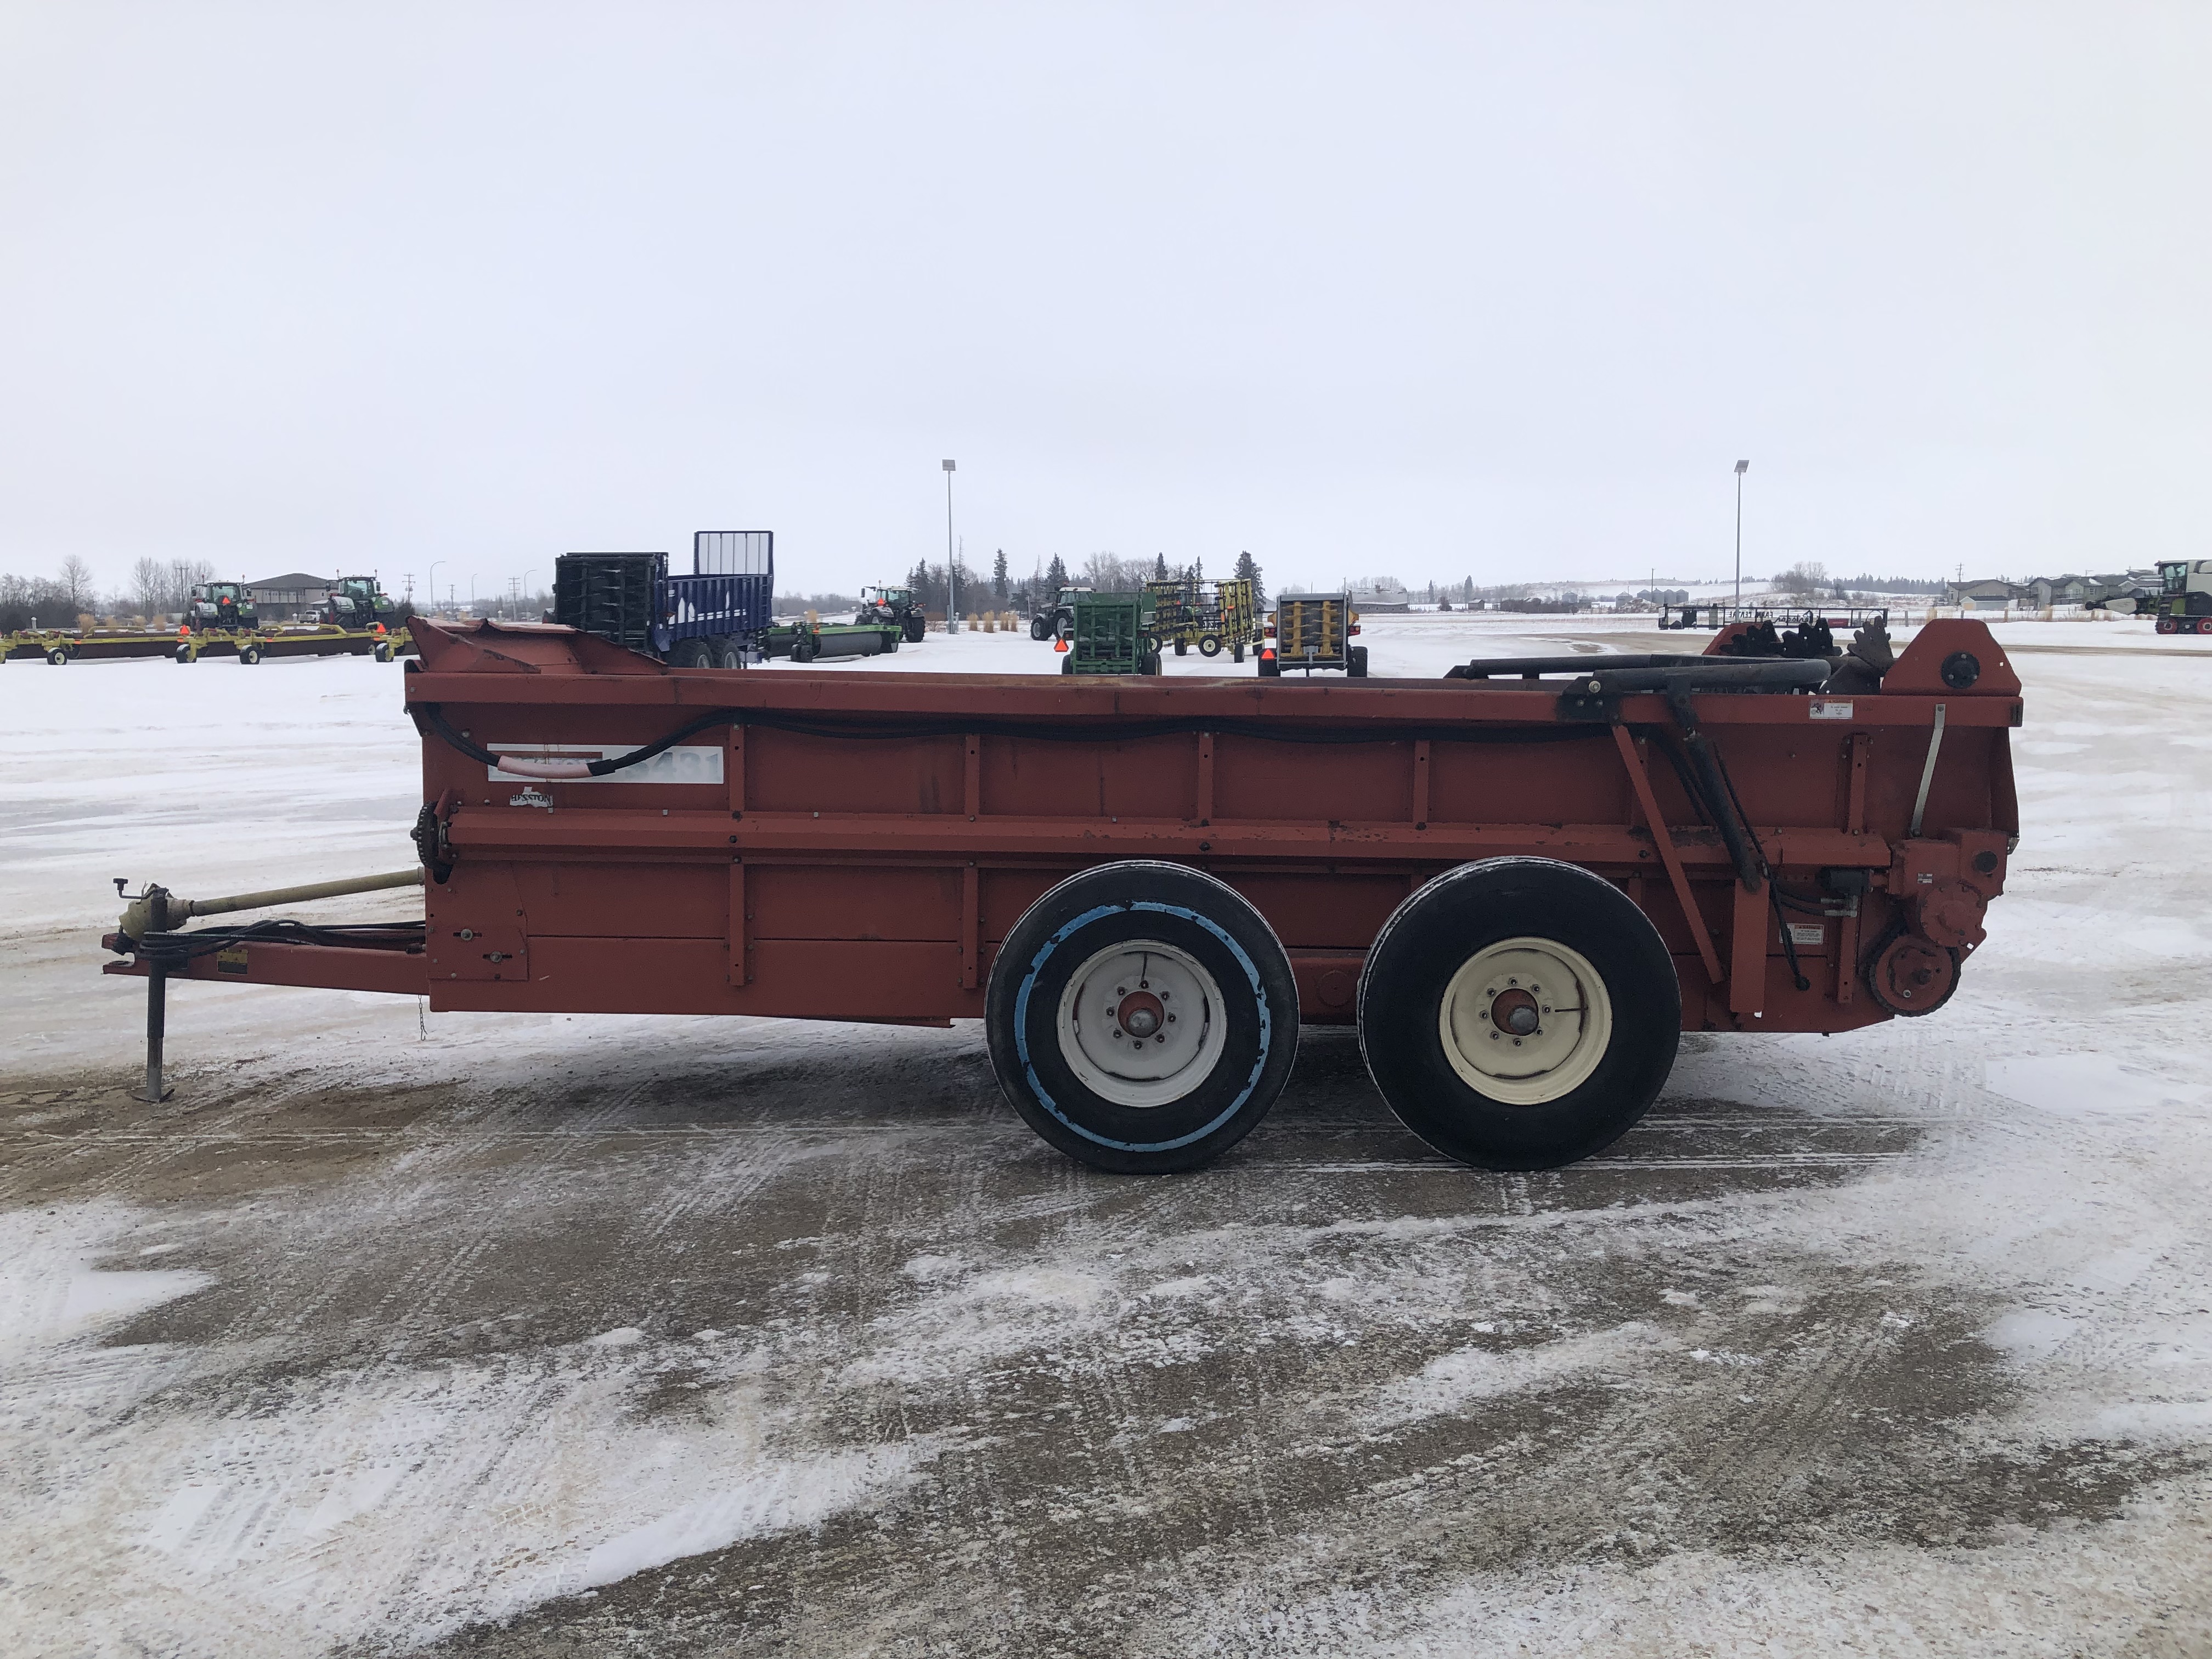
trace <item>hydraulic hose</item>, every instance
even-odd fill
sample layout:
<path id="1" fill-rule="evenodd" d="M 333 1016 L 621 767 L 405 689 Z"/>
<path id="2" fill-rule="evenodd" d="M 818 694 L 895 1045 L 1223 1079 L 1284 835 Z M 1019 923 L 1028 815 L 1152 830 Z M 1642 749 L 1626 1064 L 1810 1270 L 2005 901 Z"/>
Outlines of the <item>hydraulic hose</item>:
<path id="1" fill-rule="evenodd" d="M 703 714 L 657 740 L 623 754 L 596 759 L 531 759 L 489 750 L 454 729 L 436 705 L 425 704 L 415 711 L 421 724 L 450 746 L 476 762 L 513 776 L 547 781 L 569 781 L 606 776 L 645 762 L 692 737 L 715 727 L 738 726 L 813 737 L 865 741 L 900 741 L 974 734 L 1071 743 L 1123 741 L 1170 735 L 1229 734 L 1285 743 L 1324 745 L 1417 740 L 1512 744 L 1571 741 L 1607 736 L 1604 725 L 1570 723 L 1486 729 L 1458 724 L 1369 729 L 1356 727 L 1295 727 L 1264 720 L 1196 717 L 1061 726 L 986 719 L 934 720 L 865 724 L 804 719 L 727 708 Z"/>

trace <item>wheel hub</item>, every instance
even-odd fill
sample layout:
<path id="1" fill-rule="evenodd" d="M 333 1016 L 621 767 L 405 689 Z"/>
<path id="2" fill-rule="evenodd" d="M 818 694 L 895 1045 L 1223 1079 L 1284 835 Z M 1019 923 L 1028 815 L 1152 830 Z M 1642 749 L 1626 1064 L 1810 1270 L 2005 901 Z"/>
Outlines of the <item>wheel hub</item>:
<path id="1" fill-rule="evenodd" d="M 1499 1030 L 1516 1036 L 1526 1036 L 1535 1032 L 1540 1024 L 1540 1004 L 1528 991 L 1518 988 L 1509 988 L 1496 994 L 1491 1005 L 1491 1019 Z"/>
<path id="2" fill-rule="evenodd" d="M 1128 993 L 1117 1006 L 1115 1017 L 1122 1030 L 1139 1040 L 1155 1036 L 1165 1023 L 1165 1007 L 1160 1000 L 1147 989 L 1140 988 Z"/>

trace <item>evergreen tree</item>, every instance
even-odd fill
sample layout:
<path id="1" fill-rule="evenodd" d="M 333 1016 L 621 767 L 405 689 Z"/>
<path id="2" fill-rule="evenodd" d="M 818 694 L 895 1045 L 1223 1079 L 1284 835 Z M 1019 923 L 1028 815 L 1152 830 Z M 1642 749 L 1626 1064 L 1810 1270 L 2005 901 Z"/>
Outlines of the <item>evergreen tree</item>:
<path id="1" fill-rule="evenodd" d="M 1267 609 L 1267 600 L 1261 568 L 1253 559 L 1248 550 L 1240 553 L 1232 572 L 1234 579 L 1250 581 L 1253 586 L 1254 602 L 1256 611 L 1263 612 Z"/>
<path id="2" fill-rule="evenodd" d="M 996 551 L 991 584 L 997 609 L 1002 611 L 1006 608 L 1009 591 L 1008 568 L 1006 556 L 1002 547 Z"/>
<path id="3" fill-rule="evenodd" d="M 1062 557 L 1055 553 L 1045 572 L 1046 590 L 1055 601 L 1060 590 L 1067 585 L 1068 577 L 1066 567 Z"/>
<path id="4" fill-rule="evenodd" d="M 1163 551 L 1156 555 L 1156 561 L 1152 580 L 1164 581 L 1169 580 L 1170 571 Z"/>

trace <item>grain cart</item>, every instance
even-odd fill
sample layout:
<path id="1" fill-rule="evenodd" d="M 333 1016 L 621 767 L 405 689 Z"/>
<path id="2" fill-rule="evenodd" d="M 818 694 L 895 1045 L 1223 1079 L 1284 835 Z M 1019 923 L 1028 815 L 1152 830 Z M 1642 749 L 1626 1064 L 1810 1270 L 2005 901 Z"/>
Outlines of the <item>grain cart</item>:
<path id="1" fill-rule="evenodd" d="M 1282 594 L 1264 632 L 1273 643 L 1263 643 L 1256 671 L 1262 677 L 1276 677 L 1288 670 L 1339 670 L 1357 679 L 1368 677 L 1367 647 L 1349 642 L 1361 629 L 1349 592 Z"/>
<path id="2" fill-rule="evenodd" d="M 2161 634 L 2212 634 L 2212 560 L 2163 562 L 2160 566 L 2162 592 L 2151 604 L 2156 610 L 2155 630 Z"/>
<path id="3" fill-rule="evenodd" d="M 362 880 L 194 902 L 149 885 L 107 937 L 108 972 L 149 976 L 149 1094 L 158 1099 L 165 987 L 173 981 L 320 987 L 422 997 L 436 1011 L 725 1014 L 901 1024 L 981 1020 L 998 1084 L 1014 1109 L 1055 1147 L 1100 1168 L 1135 1172 L 1190 1169 L 1218 1157 L 1261 1121 L 1286 1082 L 1302 1024 L 1355 1026 L 1377 1090 L 1404 1123 L 1447 1155 L 1491 1169 L 1549 1168 L 1599 1152 L 1638 1121 L 1666 1082 L 1681 1032 L 1836 1032 L 1941 1009 L 1978 945 L 2018 834 L 2008 732 L 2021 721 L 2021 684 L 1985 625 L 1948 619 L 1923 626 L 1869 691 L 1824 694 L 1821 662 L 1689 657 L 1537 659 L 1468 665 L 1451 678 L 1278 685 L 1259 679 L 684 671 L 565 628 L 422 623 L 404 702 L 422 738 L 422 795 L 410 867 Z M 380 927 L 191 921 L 378 886 L 422 884 L 425 919 Z"/>
<path id="4" fill-rule="evenodd" d="M 926 637 L 927 618 L 911 588 L 898 586 L 868 586 L 862 589 L 862 615 L 855 617 L 856 622 L 879 622 L 896 626 L 905 643 L 921 643 Z"/>
<path id="5" fill-rule="evenodd" d="M 1161 648 L 1152 631 L 1154 615 L 1146 593 L 1101 593 L 1086 592 L 1078 597 L 1072 609 L 1073 623 L 1062 670 L 1063 675 L 1160 674 Z"/>
<path id="6" fill-rule="evenodd" d="M 735 669 L 760 659 L 772 618 L 774 569 L 773 532 L 765 531 L 704 531 L 695 533 L 693 574 L 671 576 L 665 553 L 574 553 L 556 560 L 555 615 L 556 622 L 680 667 Z"/>

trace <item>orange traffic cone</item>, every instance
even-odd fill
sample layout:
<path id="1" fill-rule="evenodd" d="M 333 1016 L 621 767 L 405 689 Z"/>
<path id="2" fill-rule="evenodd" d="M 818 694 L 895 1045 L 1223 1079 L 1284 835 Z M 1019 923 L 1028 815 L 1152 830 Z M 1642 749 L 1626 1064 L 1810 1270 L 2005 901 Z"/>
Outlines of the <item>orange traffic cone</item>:
<path id="1" fill-rule="evenodd" d="M 1063 636 L 1055 636 L 1054 647 L 1055 653 L 1064 653 L 1069 649 L 1066 639 Z"/>

